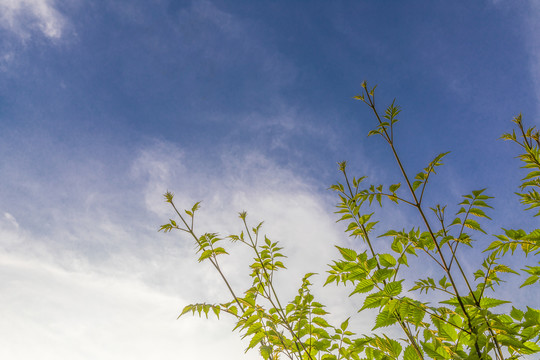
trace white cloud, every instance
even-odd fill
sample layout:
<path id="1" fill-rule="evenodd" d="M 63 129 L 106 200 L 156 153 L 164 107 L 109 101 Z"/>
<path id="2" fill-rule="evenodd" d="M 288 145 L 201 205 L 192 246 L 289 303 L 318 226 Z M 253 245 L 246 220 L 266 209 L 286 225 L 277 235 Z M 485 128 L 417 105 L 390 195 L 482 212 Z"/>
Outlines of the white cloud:
<path id="1" fill-rule="evenodd" d="M 289 269 L 275 278 L 284 302 L 292 298 L 305 272 L 313 271 L 321 273 L 314 279 L 316 299 L 329 306 L 335 324 L 352 314 L 351 327 L 359 333 L 367 332 L 375 315 L 371 313 L 354 316 L 361 303 L 359 297 L 347 298 L 349 291 L 333 286 L 319 289 L 325 278 L 326 264 L 338 254 L 332 244 L 353 246 L 334 222 L 330 200 L 315 191 L 309 181 L 298 177 L 293 171 L 278 166 L 262 154 L 254 152 L 237 156 L 226 153 L 217 156 L 219 166 L 210 166 L 170 143 L 156 142 L 138 153 L 127 173 L 108 173 L 105 166 L 99 176 L 90 180 L 106 182 L 112 178 L 125 177 L 129 180 L 113 190 L 119 194 L 106 202 L 98 201 L 74 203 L 54 225 L 58 241 L 52 242 L 40 235 L 39 229 L 28 230 L 22 217 L 16 218 L 4 208 L 0 223 L 0 317 L 0 335 L 5 345 L 0 348 L 0 359 L 134 359 L 259 359 L 256 349 L 244 355 L 245 342 L 241 342 L 237 332 L 232 334 L 233 322 L 225 316 L 219 321 L 187 316 L 178 321 L 174 320 L 185 304 L 195 302 L 220 302 L 228 299 L 227 289 L 208 263 L 197 263 L 191 239 L 178 232 L 169 234 L 157 233 L 156 228 L 172 214 L 160 195 L 168 189 L 176 192 L 177 205 L 181 208 L 190 207 L 193 201 L 204 200 L 196 225 L 198 233 L 218 231 L 223 235 L 237 232 L 242 228 L 236 212 L 247 209 L 251 225 L 265 219 L 263 230 L 273 240 L 279 240 L 287 257 L 285 263 Z M 238 293 L 247 288 L 250 280 L 245 274 L 251 255 L 238 244 L 227 244 L 232 256 L 222 258 L 222 267 Z M 107 188 L 100 183 L 86 191 L 83 187 L 74 189 L 61 183 L 56 185 L 64 191 L 85 191 L 94 196 L 97 189 Z M 119 209 L 112 204 L 134 196 L 140 199 Z M 51 201 L 45 211 L 62 209 L 64 204 Z M 76 236 L 79 246 L 74 248 L 62 237 Z M 72 176 L 88 177 L 80 165 Z M 94 238 L 102 238 L 95 255 Z M 79 231 L 70 235 L 72 223 Z M 78 199 L 86 199 L 88 194 L 79 194 Z"/>
<path id="2" fill-rule="evenodd" d="M 71 169 L 71 173 L 53 179 L 56 188 L 42 184 L 49 191 L 40 213 L 24 215 L 36 218 L 46 213 L 57 214 L 46 219 L 48 231 L 45 236 L 38 226 L 29 227 L 18 214 L 18 209 L 4 208 L 0 220 L 0 290 L 2 306 L 0 314 L 5 320 L 0 325 L 0 335 L 6 345 L 0 349 L 0 358 L 35 359 L 67 358 L 72 359 L 129 359 L 170 358 L 209 359 L 259 358 L 256 351 L 243 355 L 246 344 L 241 342 L 237 333 L 230 332 L 234 324 L 226 317 L 220 322 L 188 317 L 180 321 L 174 320 L 185 304 L 198 301 L 220 302 L 229 298 L 226 287 L 207 263 L 197 263 L 192 240 L 180 233 L 164 234 L 155 230 L 173 214 L 161 197 L 165 190 L 175 191 L 179 208 L 190 207 L 194 201 L 204 200 L 196 225 L 197 233 L 218 231 L 223 235 L 240 232 L 242 226 L 236 212 L 247 209 L 251 225 L 265 219 L 264 229 L 272 240 L 279 240 L 285 248 L 287 271 L 277 278 L 285 302 L 292 298 L 305 272 L 314 271 L 321 273 L 316 282 L 324 283 L 324 266 L 335 253 L 332 244 L 342 241 L 343 236 L 336 225 L 327 201 L 313 190 L 312 186 L 289 170 L 281 168 L 261 154 L 253 153 L 240 156 L 226 154 L 218 155 L 215 167 L 199 161 L 172 144 L 156 142 L 137 154 L 130 169 L 114 173 L 106 166 L 95 166 L 96 159 L 86 159 Z M 238 293 L 246 289 L 251 281 L 245 273 L 252 255 L 239 245 L 226 243 L 232 255 L 222 259 L 223 268 Z M 321 301 L 330 305 L 341 319 L 345 316 L 343 304 L 332 287 Z M 130 179 L 111 188 L 110 179 L 123 177 Z M 100 168 L 99 176 L 85 171 L 85 160 L 89 169 Z M 19 173 L 16 180 L 24 181 L 29 174 Z M 73 187 L 79 176 L 82 186 Z"/>
<path id="3" fill-rule="evenodd" d="M 66 23 L 64 16 L 56 9 L 54 0 L 0 0 L 0 26 L 14 33 L 21 38 L 25 39 L 29 38 L 32 32 L 38 31 L 48 38 L 53 39 L 57 39 L 61 37 Z"/>
<path id="4" fill-rule="evenodd" d="M 297 278 L 296 282 L 287 282 L 294 287 L 298 287 L 302 274 L 309 271 L 319 271 L 329 261 L 332 254 L 332 244 L 339 242 L 343 237 L 331 214 L 332 208 L 325 198 L 315 192 L 307 180 L 301 179 L 290 170 L 281 168 L 262 154 L 255 152 L 238 156 L 226 153 L 220 155 L 220 164 L 217 168 L 199 163 L 196 159 L 191 159 L 187 156 L 173 158 L 170 154 L 178 153 L 178 149 L 173 145 L 162 143 L 153 148 L 142 152 L 134 164 L 134 175 L 149 174 L 143 195 L 148 209 L 159 215 L 163 222 L 173 215 L 171 209 L 164 203 L 162 194 L 167 190 L 174 191 L 176 204 L 179 209 L 190 208 L 195 201 L 202 201 L 202 208 L 197 214 L 196 227 L 199 234 L 203 232 L 218 232 L 223 235 L 241 232 L 242 224 L 238 217 L 238 212 L 247 210 L 249 223 L 253 225 L 265 220 L 264 230 L 272 240 L 281 242 L 289 257 L 288 263 L 290 270 L 288 279 Z M 229 269 L 242 275 L 247 265 L 246 261 L 240 260 L 239 266 L 234 266 Z M 181 238 L 184 243 L 192 240 L 179 233 L 172 236 Z M 233 252 L 242 251 L 235 246 Z"/>
<path id="5" fill-rule="evenodd" d="M 179 321 L 175 320 L 181 304 L 181 299 L 161 293 L 130 277 L 117 277 L 90 270 L 74 272 L 65 270 L 52 263 L 29 259 L 0 252 L 0 288 L 2 303 L 0 314 L 4 320 L 0 329 L 3 345 L 0 349 L 0 357 L 7 359 L 125 359 L 175 359 L 179 358 L 199 359 L 218 358 L 231 359 L 241 357 L 243 353 L 242 344 L 236 340 L 237 334 L 230 333 L 232 323 L 186 318 Z M 207 340 L 212 342 L 212 346 L 206 345 Z"/>

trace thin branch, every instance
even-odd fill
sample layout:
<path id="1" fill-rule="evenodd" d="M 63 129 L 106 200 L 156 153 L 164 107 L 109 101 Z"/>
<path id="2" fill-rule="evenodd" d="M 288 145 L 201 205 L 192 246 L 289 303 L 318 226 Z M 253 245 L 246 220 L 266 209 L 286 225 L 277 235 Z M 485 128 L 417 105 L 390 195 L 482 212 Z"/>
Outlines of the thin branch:
<path id="1" fill-rule="evenodd" d="M 225 276 L 221 270 L 217 261 L 210 258 L 209 259 L 212 264 L 216 269 L 225 283 L 229 291 L 240 308 L 242 312 L 245 312 L 244 308 L 238 299 L 240 299 L 236 295 L 228 281 Z M 184 218 L 178 210 L 172 200 L 170 200 L 171 205 L 186 227 L 190 231 L 188 231 L 200 246 L 200 240 L 186 222 Z"/>

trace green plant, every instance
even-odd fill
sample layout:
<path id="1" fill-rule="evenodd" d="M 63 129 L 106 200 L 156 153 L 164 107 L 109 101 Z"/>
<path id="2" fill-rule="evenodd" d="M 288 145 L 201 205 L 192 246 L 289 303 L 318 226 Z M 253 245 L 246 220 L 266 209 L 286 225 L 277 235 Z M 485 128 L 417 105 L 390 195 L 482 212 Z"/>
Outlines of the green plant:
<path id="1" fill-rule="evenodd" d="M 358 312 L 374 311 L 378 313 L 371 334 L 358 335 L 349 330 L 349 318 L 336 326 L 329 323 L 325 306 L 316 301 L 310 290 L 312 273 L 305 274 L 296 297 L 287 303 L 280 298 L 273 282 L 274 272 L 285 270 L 279 245 L 262 234 L 261 223 L 253 227 L 248 224 L 246 212 L 239 213 L 244 229 L 240 234 L 228 236 L 229 240 L 250 248 L 255 257 L 250 267 L 251 285 L 239 296 L 231 287 L 220 266 L 220 255 L 228 253 L 222 245 L 224 239 L 215 233 L 198 235 L 193 231 L 194 219 L 199 203 L 182 213 L 176 208 L 172 193 L 167 192 L 164 197 L 179 217 L 180 225 L 173 219 L 159 229 L 165 232 L 179 230 L 187 233 L 195 240 L 200 261 L 209 261 L 219 274 L 230 291 L 231 301 L 219 304 L 198 303 L 186 306 L 179 316 L 190 313 L 208 316 L 210 310 L 217 316 L 225 312 L 236 319 L 236 327 L 250 342 L 247 350 L 258 346 L 263 359 L 378 359 L 513 359 L 540 352 L 540 310 L 529 307 L 522 309 L 506 305 L 507 311 L 495 312 L 500 306 L 512 302 L 495 298 L 504 274 L 529 275 L 521 287 L 536 284 L 540 278 L 540 266 L 530 266 L 522 270 L 511 268 L 500 261 L 517 250 L 527 254 L 540 255 L 540 228 L 531 232 L 505 229 L 484 251 L 485 256 L 475 272 L 467 274 L 457 250 L 461 247 L 473 247 L 475 238 L 487 235 L 480 222 L 490 219 L 486 213 L 491 197 L 482 189 L 463 196 L 456 216 L 447 221 L 446 205 L 427 206 L 422 202 L 429 180 L 441 165 L 446 153 L 439 154 L 420 172 L 412 177 L 406 172 L 394 142 L 394 127 L 401 109 L 392 102 L 382 115 L 375 106 L 375 87 L 370 89 L 364 81 L 363 93 L 355 97 L 369 106 L 378 124 L 368 135 L 382 137 L 393 154 L 402 177 L 402 182 L 387 186 L 363 185 L 366 177 L 349 177 L 345 161 L 338 164 L 344 181 L 331 186 L 338 196 L 337 213 L 340 221 L 346 222 L 346 234 L 359 240 L 357 250 L 337 247 L 340 257 L 330 265 L 325 286 L 334 283 L 351 288 L 350 296 L 362 296 L 363 305 Z M 520 115 L 514 119 L 519 133 L 504 134 L 502 138 L 519 144 L 522 148 L 520 159 L 528 172 L 521 185 L 520 200 L 531 209 L 540 208 L 540 151 L 539 132 L 533 128 L 524 129 Z M 419 223 L 404 230 L 387 230 L 376 236 L 377 221 L 372 220 L 374 203 L 383 206 L 383 199 L 409 207 L 418 215 Z M 432 261 L 439 270 L 435 277 L 415 278 L 411 271 L 402 271 L 417 259 Z M 393 338 L 380 329 L 392 326 L 399 328 L 402 336 Z M 403 288 L 406 283 L 414 283 L 411 289 Z M 389 240 L 374 242 L 377 236 Z"/>

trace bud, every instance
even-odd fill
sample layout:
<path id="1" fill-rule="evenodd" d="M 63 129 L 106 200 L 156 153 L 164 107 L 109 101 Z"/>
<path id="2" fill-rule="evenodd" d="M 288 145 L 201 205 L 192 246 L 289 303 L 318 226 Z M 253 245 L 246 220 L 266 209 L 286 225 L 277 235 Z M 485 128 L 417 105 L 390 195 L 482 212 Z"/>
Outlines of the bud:
<path id="1" fill-rule="evenodd" d="M 164 201 L 171 203 L 173 199 L 174 195 L 174 194 L 169 191 L 167 191 L 164 195 L 164 196 L 166 200 Z"/>

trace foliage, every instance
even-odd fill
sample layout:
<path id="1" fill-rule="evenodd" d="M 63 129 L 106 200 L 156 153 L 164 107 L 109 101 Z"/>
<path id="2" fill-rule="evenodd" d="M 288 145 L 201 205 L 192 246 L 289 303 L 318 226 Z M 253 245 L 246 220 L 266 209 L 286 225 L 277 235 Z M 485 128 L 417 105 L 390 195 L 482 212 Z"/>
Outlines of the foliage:
<path id="1" fill-rule="evenodd" d="M 325 286 L 333 283 L 350 288 L 350 296 L 361 297 L 364 303 L 358 312 L 377 311 L 372 334 L 357 335 L 349 329 L 349 318 L 335 326 L 329 323 L 325 306 L 316 301 L 310 290 L 312 273 L 305 274 L 295 298 L 286 303 L 279 297 L 273 281 L 275 272 L 285 269 L 281 246 L 261 233 L 262 223 L 252 227 L 248 224 L 246 212 L 239 213 L 244 229 L 240 234 L 227 236 L 230 241 L 249 247 L 255 257 L 249 268 L 252 284 L 239 296 L 231 287 L 220 266 L 221 255 L 228 254 L 223 245 L 224 238 L 215 233 L 197 235 L 194 231 L 194 219 L 199 203 L 183 213 L 178 210 L 169 191 L 164 198 L 173 208 L 181 221 L 180 225 L 173 219 L 159 229 L 165 232 L 179 230 L 187 233 L 195 240 L 200 262 L 207 261 L 214 267 L 230 291 L 231 301 L 219 304 L 188 304 L 179 316 L 189 313 L 208 316 L 211 310 L 216 316 L 225 313 L 236 318 L 236 329 L 250 342 L 246 350 L 258 347 L 263 359 L 315 359 L 326 360 L 349 359 L 404 359 L 513 359 L 540 352 L 540 310 L 529 307 L 522 309 L 507 305 L 511 302 L 495 297 L 505 274 L 527 274 L 522 286 L 538 285 L 540 278 L 540 266 L 528 266 L 524 269 L 514 269 L 502 263 L 503 258 L 518 251 L 535 256 L 540 255 L 540 229 L 531 231 L 504 229 L 484 251 L 485 256 L 476 271 L 468 274 L 458 253 L 460 247 L 473 247 L 477 238 L 486 234 L 481 222 L 489 220 L 490 198 L 482 188 L 463 196 L 456 215 L 447 221 L 446 205 L 424 206 L 423 201 L 428 182 L 441 165 L 446 153 L 439 154 L 421 171 L 413 177 L 406 172 L 394 142 L 394 128 L 401 110 L 393 101 L 382 115 L 375 106 L 375 87 L 370 89 L 364 81 L 363 94 L 354 97 L 368 105 L 378 124 L 368 135 L 382 137 L 393 154 L 403 182 L 390 185 L 364 185 L 366 177 L 349 177 L 345 161 L 338 164 L 344 180 L 330 187 L 338 196 L 337 212 L 339 220 L 346 223 L 346 234 L 358 240 L 358 250 L 336 246 L 340 257 L 330 265 Z M 540 207 L 540 149 L 539 132 L 533 128 L 525 129 L 520 115 L 513 120 L 519 133 L 504 134 L 501 138 L 517 143 L 523 149 L 519 157 L 527 173 L 522 182 L 518 196 L 527 209 L 537 211 Z M 375 241 L 374 229 L 379 225 L 373 219 L 373 204 L 383 205 L 383 199 L 409 207 L 418 214 L 419 223 L 402 230 L 388 229 L 379 237 L 388 241 Z M 413 262 L 422 263 L 429 260 L 439 269 L 435 277 L 412 278 L 412 271 L 402 271 Z M 403 334 L 394 338 L 382 330 L 393 326 Z M 408 290 L 407 283 L 415 285 Z"/>

